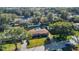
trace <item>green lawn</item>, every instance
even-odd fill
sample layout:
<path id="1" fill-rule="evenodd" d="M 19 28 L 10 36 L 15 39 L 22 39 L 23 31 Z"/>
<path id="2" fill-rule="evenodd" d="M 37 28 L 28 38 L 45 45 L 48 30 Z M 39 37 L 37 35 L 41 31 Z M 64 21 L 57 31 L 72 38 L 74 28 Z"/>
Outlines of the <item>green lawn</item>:
<path id="1" fill-rule="evenodd" d="M 14 51 L 15 47 L 15 45 L 13 44 L 3 44 L 2 46 L 2 50 L 5 51 Z M 21 48 L 21 44 L 19 43 L 17 43 L 18 48 Z"/>
<path id="2" fill-rule="evenodd" d="M 73 39 L 72 38 L 71 34 L 70 36 L 67 36 L 67 40 Z"/>
<path id="3" fill-rule="evenodd" d="M 26 47 L 29 48 L 30 48 L 38 46 L 44 45 L 44 43 L 46 39 L 47 38 L 42 38 L 38 39 L 35 39 L 29 40 L 30 44 Z"/>

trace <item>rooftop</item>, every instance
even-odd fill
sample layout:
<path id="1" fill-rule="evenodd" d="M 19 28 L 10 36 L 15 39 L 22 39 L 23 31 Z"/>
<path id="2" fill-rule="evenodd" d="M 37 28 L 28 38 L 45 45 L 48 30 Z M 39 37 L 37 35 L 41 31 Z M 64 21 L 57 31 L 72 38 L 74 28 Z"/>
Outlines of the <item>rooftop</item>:
<path id="1" fill-rule="evenodd" d="M 28 31 L 33 35 L 40 34 L 48 34 L 49 33 L 48 30 L 39 28 L 37 29 L 33 29 Z"/>

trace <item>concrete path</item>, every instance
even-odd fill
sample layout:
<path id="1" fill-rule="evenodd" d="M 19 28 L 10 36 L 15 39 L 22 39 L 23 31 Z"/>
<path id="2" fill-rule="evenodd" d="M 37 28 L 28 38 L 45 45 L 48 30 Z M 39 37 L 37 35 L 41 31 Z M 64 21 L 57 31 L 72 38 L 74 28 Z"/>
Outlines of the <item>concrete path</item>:
<path id="1" fill-rule="evenodd" d="M 27 45 L 26 40 L 24 40 L 22 46 L 20 50 L 23 51 L 25 50 Z"/>
<path id="2" fill-rule="evenodd" d="M 39 46 L 37 47 L 27 49 L 27 48 L 23 51 L 44 51 L 44 46 Z"/>

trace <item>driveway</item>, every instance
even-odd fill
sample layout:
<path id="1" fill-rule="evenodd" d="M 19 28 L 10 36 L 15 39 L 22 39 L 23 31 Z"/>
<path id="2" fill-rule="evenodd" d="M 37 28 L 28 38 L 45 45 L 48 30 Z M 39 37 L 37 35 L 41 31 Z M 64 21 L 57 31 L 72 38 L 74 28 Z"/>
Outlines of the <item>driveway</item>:
<path id="1" fill-rule="evenodd" d="M 26 40 L 24 40 L 21 48 L 20 51 L 44 51 L 44 46 L 37 46 L 39 47 L 29 48 L 28 50 Z"/>
<path id="2" fill-rule="evenodd" d="M 37 47 L 27 49 L 27 48 L 23 51 L 44 51 L 44 46 L 39 46 Z"/>

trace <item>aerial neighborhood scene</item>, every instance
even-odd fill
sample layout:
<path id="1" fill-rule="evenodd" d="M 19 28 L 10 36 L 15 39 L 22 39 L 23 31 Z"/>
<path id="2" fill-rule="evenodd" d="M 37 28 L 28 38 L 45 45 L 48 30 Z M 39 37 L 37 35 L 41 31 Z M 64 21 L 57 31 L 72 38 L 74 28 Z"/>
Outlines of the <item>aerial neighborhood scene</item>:
<path id="1" fill-rule="evenodd" d="M 79 8 L 77 7 L 67 7 L 69 8 L 65 7 L 0 7 L 0 51 L 79 51 Z"/>

